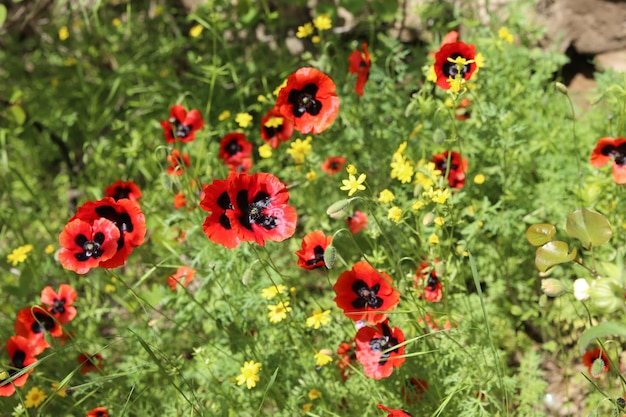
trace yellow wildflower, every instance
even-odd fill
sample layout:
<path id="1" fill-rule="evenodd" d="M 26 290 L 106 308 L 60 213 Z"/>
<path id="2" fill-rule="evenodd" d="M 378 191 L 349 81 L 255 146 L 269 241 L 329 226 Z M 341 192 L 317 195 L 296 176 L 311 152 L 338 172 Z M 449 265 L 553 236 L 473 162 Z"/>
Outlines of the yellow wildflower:
<path id="1" fill-rule="evenodd" d="M 244 112 L 242 113 L 238 113 L 235 118 L 235 122 L 242 128 L 247 128 L 251 123 L 253 119 L 253 117 L 248 113 Z"/>
<path id="2" fill-rule="evenodd" d="M 312 181 L 316 179 L 317 175 L 315 171 L 309 171 L 308 173 L 307 171 L 306 177 L 308 181 Z"/>
<path id="3" fill-rule="evenodd" d="M 323 311 L 319 309 L 313 312 L 312 316 L 308 317 L 305 324 L 309 327 L 312 327 L 317 330 L 323 325 L 329 324 L 331 320 L 330 315 L 330 310 Z"/>
<path id="4" fill-rule="evenodd" d="M 261 294 L 261 296 L 265 299 L 270 300 L 274 298 L 277 294 L 285 292 L 286 288 L 286 286 L 281 284 L 277 285 L 278 286 L 273 285 L 269 287 L 262 289 Z"/>
<path id="5" fill-rule="evenodd" d="M 514 39 L 513 36 L 506 27 L 502 27 L 498 30 L 498 34 L 499 38 L 503 40 L 509 44 L 512 44 Z"/>
<path id="6" fill-rule="evenodd" d="M 392 206 L 388 211 L 388 213 L 387 218 L 397 223 L 400 221 L 403 212 L 402 209 L 396 206 Z"/>
<path id="7" fill-rule="evenodd" d="M 347 173 L 350 175 L 356 175 L 357 171 L 356 167 L 352 164 L 349 164 L 346 168 Z"/>
<path id="8" fill-rule="evenodd" d="M 402 157 L 393 161 L 390 165 L 392 169 L 390 175 L 392 179 L 397 179 L 403 183 L 409 183 L 413 177 L 414 171 L 412 164 Z"/>
<path id="9" fill-rule="evenodd" d="M 445 204 L 447 200 L 450 196 L 450 192 L 448 188 L 447 188 L 443 190 L 439 189 L 434 190 L 432 189 L 427 191 L 422 194 L 425 197 L 438 204 Z"/>
<path id="10" fill-rule="evenodd" d="M 348 191 L 348 196 L 350 197 L 358 191 L 365 190 L 366 186 L 362 185 L 366 178 L 366 174 L 361 173 L 358 179 L 353 175 L 349 175 L 349 178 L 346 180 L 342 180 L 343 185 L 340 190 Z"/>
<path id="11" fill-rule="evenodd" d="M 313 401 L 316 399 L 322 398 L 323 395 L 322 394 L 319 390 L 315 389 L 311 389 L 308 394 L 309 399 L 312 401 Z"/>
<path id="12" fill-rule="evenodd" d="M 379 193 L 379 196 L 377 201 L 383 203 L 388 203 L 394 200 L 395 196 L 390 190 L 386 189 L 385 189 Z"/>
<path id="13" fill-rule="evenodd" d="M 116 291 L 116 287 L 114 285 L 110 284 L 106 284 L 104 288 L 104 291 L 107 293 L 112 293 Z"/>
<path id="14" fill-rule="evenodd" d="M 68 39 L 70 35 L 67 26 L 63 26 L 59 29 L 58 34 L 58 36 L 61 41 L 64 41 Z"/>
<path id="15" fill-rule="evenodd" d="M 328 30 L 332 28 L 332 21 L 329 14 L 325 13 L 320 15 L 313 19 L 313 24 L 319 31 Z"/>
<path id="16" fill-rule="evenodd" d="M 268 314 L 268 317 L 271 323 L 279 323 L 287 317 L 288 312 L 292 311 L 292 307 L 289 307 L 290 301 L 280 302 L 280 303 L 276 305 L 269 305 L 267 306 L 270 311 Z"/>
<path id="17" fill-rule="evenodd" d="M 441 227 L 442 226 L 445 224 L 445 219 L 443 217 L 439 216 L 437 216 L 434 220 L 434 222 L 436 225 Z"/>
<path id="18" fill-rule="evenodd" d="M 116 27 L 120 26 L 122 22 L 121 21 L 120 19 L 116 17 L 117 18 L 112 19 L 112 24 L 115 28 Z"/>
<path id="19" fill-rule="evenodd" d="M 28 253 L 33 250 L 33 245 L 28 244 L 19 247 L 13 250 L 7 257 L 7 262 L 11 263 L 13 267 L 16 266 L 20 263 L 23 263 L 27 258 Z"/>
<path id="20" fill-rule="evenodd" d="M 272 148 L 269 144 L 266 143 L 258 148 L 258 152 L 261 158 L 265 158 L 263 159 L 269 158 L 273 155 Z"/>
<path id="21" fill-rule="evenodd" d="M 261 103 L 263 103 L 267 101 L 267 98 L 263 95 L 258 95 L 257 97 L 257 101 Z"/>
<path id="22" fill-rule="evenodd" d="M 426 77 L 427 81 L 430 81 L 436 83 L 437 79 L 437 75 L 435 71 L 434 65 L 433 65 L 428 68 L 427 76 Z"/>
<path id="23" fill-rule="evenodd" d="M 413 203 L 411 207 L 412 210 L 417 211 L 419 210 L 425 205 L 424 202 L 420 201 L 417 201 Z"/>
<path id="24" fill-rule="evenodd" d="M 197 24 L 196 23 L 189 31 L 189 35 L 194 38 L 196 38 L 200 36 L 203 30 L 203 28 L 201 25 Z"/>
<path id="25" fill-rule="evenodd" d="M 434 233 L 430 235 L 429 240 L 429 244 L 432 245 L 436 245 L 440 243 L 438 236 Z"/>
<path id="26" fill-rule="evenodd" d="M 60 387 L 60 382 L 53 382 L 51 386 L 51 390 L 58 396 L 64 398 L 67 396 L 67 393 L 65 388 L 61 386 Z"/>
<path id="27" fill-rule="evenodd" d="M 321 39 L 319 35 L 314 35 L 311 39 L 312 43 L 316 44 L 321 42 Z"/>
<path id="28" fill-rule="evenodd" d="M 478 69 L 485 67 L 485 59 L 483 54 L 481 53 L 477 53 L 474 58 L 475 63 L 477 68 L 476 71 L 477 73 Z"/>
<path id="29" fill-rule="evenodd" d="M 485 181 L 485 176 L 482 174 L 477 174 L 474 178 L 474 183 L 480 185 L 484 183 Z"/>
<path id="30" fill-rule="evenodd" d="M 297 34 L 296 32 L 296 37 L 301 38 L 305 38 L 313 34 L 314 30 L 313 24 L 310 22 L 298 27 Z"/>
<path id="31" fill-rule="evenodd" d="M 218 117 L 219 122 L 220 121 L 223 121 L 227 119 L 231 116 L 231 112 L 227 110 L 223 110 Z"/>
<path id="32" fill-rule="evenodd" d="M 273 90 L 273 95 L 277 97 L 281 89 L 285 87 L 287 84 L 287 79 L 285 79 L 282 83 Z"/>
<path id="33" fill-rule="evenodd" d="M 236 377 L 237 385 L 241 385 L 246 384 L 247 388 L 250 389 L 255 388 L 256 384 L 260 379 L 258 375 L 262 365 L 261 363 L 257 363 L 253 361 L 246 361 L 240 369 L 241 374 Z"/>
<path id="34" fill-rule="evenodd" d="M 47 254 L 52 254 L 55 250 L 55 246 L 51 244 L 48 244 L 44 250 L 44 252 Z"/>
<path id="35" fill-rule="evenodd" d="M 63 64 L 68 67 L 76 65 L 77 61 L 76 58 L 72 57 L 70 57 L 66 59 Z"/>
<path id="36" fill-rule="evenodd" d="M 33 387 L 27 394 L 25 400 L 25 406 L 28 408 L 38 407 L 47 397 L 46 393 L 42 390 L 37 387 Z"/>
<path id="37" fill-rule="evenodd" d="M 317 352 L 314 356 L 316 363 L 317 366 L 323 366 L 331 362 L 332 362 L 332 357 L 324 352 L 324 350 Z"/>
<path id="38" fill-rule="evenodd" d="M 304 141 L 299 138 L 295 141 L 291 143 L 290 148 L 286 152 L 293 157 L 295 164 L 302 164 L 304 161 L 306 156 L 310 154 L 312 146 L 311 147 L 312 136 L 307 136 Z"/>
<path id="39" fill-rule="evenodd" d="M 278 128 L 283 125 L 284 121 L 285 120 L 281 117 L 271 116 L 264 124 L 264 126 L 268 128 Z"/>
<path id="40" fill-rule="evenodd" d="M 308 413 L 312 408 L 313 404 L 311 403 L 307 403 L 302 406 L 302 408 L 303 412 Z"/>

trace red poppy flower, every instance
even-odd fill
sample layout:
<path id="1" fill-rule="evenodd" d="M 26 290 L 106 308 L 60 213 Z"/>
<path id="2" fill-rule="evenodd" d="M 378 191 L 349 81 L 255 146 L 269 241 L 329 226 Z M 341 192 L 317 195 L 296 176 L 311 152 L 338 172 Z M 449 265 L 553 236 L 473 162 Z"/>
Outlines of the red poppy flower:
<path id="1" fill-rule="evenodd" d="M 246 140 L 246 135 L 238 132 L 232 132 L 225 135 L 220 142 L 219 156 L 227 166 L 238 165 L 242 159 L 251 157 L 252 151 L 252 144 Z"/>
<path id="2" fill-rule="evenodd" d="M 430 266 L 429 262 L 422 262 L 418 268 L 417 268 L 414 280 L 419 290 L 423 290 L 423 292 L 419 295 L 429 302 L 440 302 L 443 296 L 442 285 L 436 273 L 435 268 Z"/>
<path id="3" fill-rule="evenodd" d="M 185 195 L 181 192 L 174 195 L 174 208 L 176 209 L 180 209 L 186 206 L 187 205 L 187 201 Z"/>
<path id="4" fill-rule="evenodd" d="M 277 148 L 280 142 L 285 142 L 289 140 L 293 134 L 294 126 L 292 121 L 283 117 L 279 111 L 275 108 L 271 108 L 261 119 L 261 138 L 273 148 Z"/>
<path id="5" fill-rule="evenodd" d="M 76 360 L 81 364 L 80 371 L 83 375 L 92 372 L 96 372 L 100 371 L 103 367 L 103 358 L 101 354 L 97 353 L 93 355 L 86 354 L 81 352 Z"/>
<path id="6" fill-rule="evenodd" d="M 15 387 L 20 387 L 24 385 L 29 375 L 33 370 L 32 368 L 19 376 L 15 377 L 22 369 L 36 362 L 35 356 L 42 352 L 33 351 L 33 347 L 27 338 L 18 335 L 10 337 L 7 342 L 6 347 L 10 360 L 6 372 L 8 374 L 5 379 L 0 379 L 0 396 L 11 396 L 15 391 Z"/>
<path id="7" fill-rule="evenodd" d="M 332 176 L 332 175 L 336 174 L 342 170 L 346 162 L 346 158 L 339 156 L 334 156 L 326 159 L 321 167 L 322 170 Z"/>
<path id="8" fill-rule="evenodd" d="M 358 74 L 355 88 L 355 92 L 362 97 L 364 87 L 369 77 L 371 62 L 370 55 L 367 49 L 368 44 L 363 42 L 362 46 L 363 52 L 355 49 L 349 57 L 349 73 Z"/>
<path id="9" fill-rule="evenodd" d="M 336 93 L 336 86 L 330 77 L 316 69 L 308 67 L 302 67 L 288 77 L 286 86 L 280 90 L 275 107 L 283 117 L 293 121 L 295 129 L 304 134 L 312 133 L 317 134 L 321 133 L 332 124 L 339 111 L 339 99 Z"/>
<path id="10" fill-rule="evenodd" d="M 299 267 L 309 270 L 311 270 L 325 266 L 324 255 L 326 248 L 332 243 L 332 236 L 325 236 L 322 231 L 317 230 L 307 234 L 303 239 L 301 249 L 295 252 L 298 257 L 297 263 Z"/>
<path id="11" fill-rule="evenodd" d="M 204 186 L 204 195 L 200 203 L 201 208 L 211 213 L 205 220 L 203 224 L 203 230 L 206 236 L 213 242 L 220 244 L 229 249 L 237 247 L 240 241 L 236 233 L 233 229 L 233 225 L 226 213 L 233 210 L 233 206 L 228 193 L 229 181 L 216 179 L 211 184 Z"/>
<path id="12" fill-rule="evenodd" d="M 428 384 L 426 380 L 415 378 L 411 378 L 406 381 L 404 386 L 402 388 L 402 397 L 406 403 L 414 403 L 422 400 L 426 391 L 428 390 Z"/>
<path id="13" fill-rule="evenodd" d="M 336 294 L 334 300 L 339 308 L 343 310 L 345 315 L 355 321 L 364 320 L 373 325 L 385 321 L 387 317 L 385 313 L 391 311 L 399 302 L 400 296 L 398 291 L 391 286 L 392 279 L 386 273 L 377 271 L 368 263 L 364 261 L 358 261 L 350 271 L 343 272 L 339 277 L 333 288 Z"/>
<path id="14" fill-rule="evenodd" d="M 612 167 L 614 181 L 618 184 L 626 184 L 626 138 L 610 138 L 607 137 L 599 139 L 591 155 L 590 162 L 594 167 L 599 168 L 605 165 L 612 159 L 614 159 Z"/>
<path id="15" fill-rule="evenodd" d="M 55 320 L 54 316 L 46 310 L 44 306 L 33 306 L 23 308 L 18 311 L 17 317 L 14 323 L 14 330 L 16 335 L 25 337 L 31 345 L 31 351 L 35 356 L 50 346 L 45 337 L 45 331 L 49 332 L 52 337 L 60 337 L 63 332 L 62 328 L 59 323 Z"/>
<path id="16" fill-rule="evenodd" d="M 58 295 L 49 285 L 43 289 L 41 293 L 41 302 L 49 306 L 48 310 L 60 324 L 65 324 L 73 320 L 77 313 L 76 307 L 72 306 L 77 297 L 76 291 L 69 284 L 60 284 Z"/>
<path id="17" fill-rule="evenodd" d="M 202 116 L 198 110 L 193 109 L 188 113 L 182 105 L 177 104 L 171 107 L 168 120 L 160 122 L 164 130 L 165 139 L 167 143 L 173 143 L 177 140 L 181 142 L 189 142 L 195 140 L 195 132 L 203 128 L 204 124 Z"/>
<path id="18" fill-rule="evenodd" d="M 282 241 L 292 236 L 295 230 L 297 217 L 295 209 L 287 204 L 289 196 L 286 186 L 274 175 L 266 173 L 257 173 L 252 175 L 244 174 L 233 175 L 229 176 L 228 194 L 233 206 L 233 210 L 225 210 L 227 215 L 234 230 L 241 241 L 254 241 L 263 247 L 265 240 L 276 241 Z"/>
<path id="19" fill-rule="evenodd" d="M 193 281 L 194 277 L 196 271 L 192 268 L 185 266 L 179 267 L 175 273 L 167 278 L 167 282 L 173 292 L 174 292 L 179 284 L 186 288 L 189 284 L 189 283 Z"/>
<path id="20" fill-rule="evenodd" d="M 346 218 L 346 224 L 348 225 L 349 229 L 352 234 L 356 234 L 362 230 L 367 226 L 368 222 L 368 218 L 366 214 L 360 211 L 355 211 L 352 216 Z"/>
<path id="21" fill-rule="evenodd" d="M 356 355 L 358 360 L 363 364 L 365 375 L 376 380 L 389 377 L 395 368 L 399 367 L 405 362 L 404 351 L 404 346 L 396 346 L 404 342 L 404 333 L 398 328 L 390 329 L 387 319 L 373 327 L 365 326 L 358 330 L 355 338 L 356 344 Z"/>
<path id="22" fill-rule="evenodd" d="M 607 356 L 603 350 L 599 346 L 594 349 L 586 352 L 583 356 L 582 361 L 585 366 L 587 366 L 590 375 L 595 378 L 599 378 L 609 370 L 610 364 Z M 601 372 L 594 374 L 592 371 L 593 366 L 596 361 L 600 361 L 602 368 Z"/>
<path id="23" fill-rule="evenodd" d="M 79 207 L 76 214 L 70 220 L 78 219 L 95 223 L 99 220 L 104 218 L 114 223 L 119 232 L 119 237 L 117 240 L 117 251 L 113 257 L 107 260 L 100 260 L 99 267 L 112 268 L 123 265 L 135 247 L 141 245 L 144 240 L 146 232 L 145 218 L 138 204 L 128 199 L 123 199 L 116 201 L 112 198 L 106 197 L 101 200 L 88 202 Z"/>
<path id="24" fill-rule="evenodd" d="M 468 165 L 467 160 L 461 157 L 459 153 L 455 151 L 452 151 L 450 157 L 450 166 L 448 174 L 448 183 L 450 187 L 461 189 L 463 187 L 465 182 L 465 172 L 467 171 Z M 435 165 L 437 170 L 441 171 L 444 176 L 446 173 L 449 155 L 448 150 L 442 154 L 434 155 L 431 160 Z"/>
<path id="25" fill-rule="evenodd" d="M 467 60 L 474 60 L 475 56 L 475 46 L 472 44 L 468 45 L 459 41 L 443 44 L 440 49 L 435 55 L 435 61 L 434 68 L 437 79 L 437 85 L 447 91 L 450 87 L 449 78 L 454 78 L 459 72 L 457 65 L 449 60 L 461 57 Z M 463 79 L 467 80 L 471 79 L 472 75 L 477 68 L 475 62 L 464 65 L 461 69 L 460 74 Z"/>
<path id="26" fill-rule="evenodd" d="M 176 149 L 174 149 L 171 155 L 167 155 L 167 160 L 170 164 L 166 171 L 168 175 L 175 176 L 179 176 L 183 175 L 185 168 L 190 167 L 190 158 L 188 154 L 182 154 Z"/>
<path id="27" fill-rule="evenodd" d="M 355 346 L 354 342 L 342 342 L 339 346 L 337 350 L 337 354 L 339 359 L 337 366 L 339 367 L 341 376 L 343 380 L 347 380 L 351 373 L 350 363 L 356 361 L 356 353 Z"/>
<path id="28" fill-rule="evenodd" d="M 446 44 L 451 43 L 457 42 L 459 37 L 459 33 L 457 31 L 453 30 L 444 35 L 444 36 L 440 44 L 440 47 Z M 435 52 L 430 52 L 430 55 L 434 60 L 435 56 Z"/>
<path id="29" fill-rule="evenodd" d="M 104 407 L 97 407 L 87 412 L 86 416 L 89 417 L 108 417 L 108 412 L 106 408 Z"/>
<path id="30" fill-rule="evenodd" d="M 406 411 L 399 409 L 393 409 L 386 407 L 382 404 L 378 404 L 378 408 L 388 412 L 389 413 L 387 417 L 412 417 L 412 415 Z"/>
<path id="31" fill-rule="evenodd" d="M 466 120 L 471 116 L 471 112 L 469 108 L 469 107 L 471 103 L 466 97 L 462 98 L 461 103 L 456 107 L 455 112 L 455 118 L 458 120 L 462 121 Z"/>
<path id="32" fill-rule="evenodd" d="M 120 231 L 113 222 L 105 218 L 101 218 L 91 222 L 78 219 L 74 219 L 69 221 L 62 232 L 59 237 L 59 241 L 62 247 L 58 254 L 59 260 L 63 267 L 79 274 L 85 274 L 92 268 L 99 266 L 101 261 L 106 261 L 114 257 L 118 249 L 118 241 L 120 238 Z"/>
<path id="33" fill-rule="evenodd" d="M 110 186 L 106 187 L 104 191 L 105 197 L 111 197 L 117 200 L 124 198 L 127 198 L 133 201 L 138 203 L 138 201 L 142 196 L 141 191 L 135 182 L 129 181 L 123 181 L 119 180 Z"/>
<path id="34" fill-rule="evenodd" d="M 252 166 L 253 162 L 252 158 L 250 157 L 245 157 L 247 158 L 243 158 L 235 164 L 228 165 L 229 169 L 229 173 L 234 174 L 241 174 L 248 173 Z"/>

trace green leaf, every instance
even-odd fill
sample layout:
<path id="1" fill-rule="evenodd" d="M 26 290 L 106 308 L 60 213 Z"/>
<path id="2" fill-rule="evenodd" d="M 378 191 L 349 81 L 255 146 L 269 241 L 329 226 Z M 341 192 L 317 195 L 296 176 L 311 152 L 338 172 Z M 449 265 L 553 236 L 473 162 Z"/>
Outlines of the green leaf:
<path id="1" fill-rule="evenodd" d="M 607 242 L 612 237 L 612 232 L 610 224 L 606 217 L 597 212 L 583 208 L 575 211 L 567 217 L 566 230 L 568 235 L 581 241 L 583 247 L 587 248 L 591 245 L 595 247 Z"/>
<path id="2" fill-rule="evenodd" d="M 323 256 L 324 261 L 325 265 L 328 269 L 331 269 L 335 262 L 336 258 L 336 249 L 333 245 L 329 245 L 325 250 Z"/>
<path id="3" fill-rule="evenodd" d="M 541 246 L 551 241 L 553 236 L 556 234 L 556 229 L 554 225 L 550 224 L 533 224 L 527 229 L 526 233 L 526 237 L 530 244 L 534 246 Z"/>
<path id="4" fill-rule="evenodd" d="M 626 338 L 626 323 L 610 322 L 605 322 L 588 329 L 583 332 L 578 341 L 579 352 L 582 354 L 587 350 L 587 347 L 591 341 L 600 338 L 604 338 L 608 336 L 617 335 Z"/>
<path id="5" fill-rule="evenodd" d="M 20 126 L 24 124 L 26 120 L 26 115 L 24 111 L 19 105 L 15 104 L 11 105 L 8 109 L 14 121 Z"/>
<path id="6" fill-rule="evenodd" d="M 572 261 L 576 256 L 577 252 L 575 247 L 570 254 L 569 251 L 569 247 L 567 243 L 562 241 L 553 241 L 545 244 L 541 247 L 537 249 L 535 261 L 535 265 L 541 272 L 545 272 L 552 267 L 558 264 Z"/>
<path id="7" fill-rule="evenodd" d="M 5 5 L 1 4 L 0 5 L 0 27 L 3 25 L 6 20 L 7 14 L 7 9 Z"/>

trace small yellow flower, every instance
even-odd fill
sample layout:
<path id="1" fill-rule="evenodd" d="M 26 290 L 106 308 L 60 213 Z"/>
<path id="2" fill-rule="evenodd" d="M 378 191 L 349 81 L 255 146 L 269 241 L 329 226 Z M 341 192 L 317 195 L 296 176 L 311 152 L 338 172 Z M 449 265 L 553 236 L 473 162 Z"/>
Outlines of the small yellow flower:
<path id="1" fill-rule="evenodd" d="M 115 27 L 119 27 L 121 24 L 122 23 L 120 19 L 116 17 L 117 18 L 112 19 L 112 25 Z"/>
<path id="2" fill-rule="evenodd" d="M 104 288 L 104 291 L 107 293 L 112 293 L 116 291 L 116 287 L 114 285 L 110 284 L 106 284 Z"/>
<path id="3" fill-rule="evenodd" d="M 319 35 L 314 35 L 311 39 L 312 43 L 316 44 L 321 42 L 321 39 Z"/>
<path id="4" fill-rule="evenodd" d="M 310 22 L 298 27 L 298 30 L 296 34 L 296 37 L 301 38 L 305 38 L 313 34 L 314 30 L 313 24 Z"/>
<path id="5" fill-rule="evenodd" d="M 265 127 L 270 128 L 278 128 L 283 125 L 284 121 L 285 120 L 281 117 L 272 116 L 264 124 Z"/>
<path id="6" fill-rule="evenodd" d="M 481 53 L 477 53 L 474 58 L 474 59 L 477 69 L 476 71 L 478 71 L 478 69 L 483 68 L 485 65 L 485 59 L 483 54 Z"/>
<path id="7" fill-rule="evenodd" d="M 270 311 L 268 314 L 269 321 L 272 323 L 279 323 L 287 317 L 287 313 L 292 311 L 292 308 L 289 306 L 290 302 L 288 301 L 278 303 L 277 305 L 269 305 L 267 306 Z"/>
<path id="8" fill-rule="evenodd" d="M 196 24 L 189 30 L 189 35 L 194 38 L 196 38 L 200 36 L 203 30 L 204 29 L 202 25 Z"/>
<path id="9" fill-rule="evenodd" d="M 65 67 L 66 66 L 68 67 L 76 65 L 77 61 L 76 58 L 72 57 L 68 57 L 63 63 Z"/>
<path id="10" fill-rule="evenodd" d="M 306 175 L 306 179 L 309 181 L 314 181 L 317 177 L 317 175 L 315 171 L 308 171 Z"/>
<path id="11" fill-rule="evenodd" d="M 413 177 L 414 171 L 412 164 L 403 157 L 401 157 L 392 162 L 390 165 L 392 169 L 390 175 L 392 179 L 397 179 L 403 183 L 409 183 Z"/>
<path id="12" fill-rule="evenodd" d="M 379 196 L 377 201 L 383 203 L 388 203 L 394 200 L 395 196 L 390 190 L 386 189 L 385 189 L 379 193 Z"/>
<path id="13" fill-rule="evenodd" d="M 440 227 L 443 226 L 445 223 L 445 219 L 443 217 L 439 216 L 438 216 L 434 219 L 434 223 L 438 226 Z"/>
<path id="14" fill-rule="evenodd" d="M 506 27 L 502 27 L 498 30 L 498 34 L 499 38 L 503 40 L 509 44 L 512 44 L 514 39 L 513 36 Z"/>
<path id="15" fill-rule="evenodd" d="M 22 263 L 28 258 L 27 254 L 33 250 L 33 245 L 28 244 L 19 247 L 13 250 L 7 257 L 7 262 L 11 263 L 13 267 L 16 266 L 20 263 Z"/>
<path id="16" fill-rule="evenodd" d="M 322 398 L 322 392 L 316 389 L 311 389 L 308 394 L 309 399 L 312 401 L 316 400 L 317 399 Z"/>
<path id="17" fill-rule="evenodd" d="M 332 357 L 326 353 L 325 354 L 325 350 L 324 350 L 317 352 L 314 356 L 316 363 L 317 366 L 323 366 L 331 362 L 332 362 Z"/>
<path id="18" fill-rule="evenodd" d="M 223 110 L 218 117 L 219 122 L 220 121 L 223 121 L 227 119 L 231 116 L 231 112 L 227 110 Z"/>
<path id="19" fill-rule="evenodd" d="M 249 113 L 243 112 L 245 113 L 238 113 L 235 118 L 235 122 L 242 128 L 247 128 L 251 123 L 253 119 L 253 118 Z"/>
<path id="20" fill-rule="evenodd" d="M 308 135 L 304 141 L 299 138 L 292 142 L 289 149 L 286 152 L 293 157 L 295 164 L 302 164 L 304 161 L 306 156 L 310 154 L 312 146 L 311 145 L 312 137 Z"/>
<path id="21" fill-rule="evenodd" d="M 445 204 L 447 200 L 450 196 L 450 192 L 448 188 L 447 188 L 443 190 L 439 189 L 435 190 L 431 189 L 423 193 L 423 196 L 438 204 Z"/>
<path id="22" fill-rule="evenodd" d="M 439 237 L 435 234 L 434 233 L 430 235 L 429 240 L 429 244 L 431 245 L 435 245 L 439 244 Z"/>
<path id="23" fill-rule="evenodd" d="M 332 28 L 332 21 L 329 14 L 325 13 L 320 15 L 313 19 L 313 24 L 319 31 L 328 30 Z"/>
<path id="24" fill-rule="evenodd" d="M 436 83 L 437 79 L 437 75 L 435 71 L 434 65 L 433 65 L 428 68 L 428 72 L 426 78 L 429 81 Z"/>
<path id="25" fill-rule="evenodd" d="M 63 26 L 59 29 L 58 34 L 58 36 L 61 41 L 64 41 L 68 39 L 70 35 L 67 26 Z"/>
<path id="26" fill-rule="evenodd" d="M 274 96 L 278 96 L 279 92 L 287 85 L 287 79 L 285 79 L 282 83 L 273 90 L 273 94 Z"/>
<path id="27" fill-rule="evenodd" d="M 447 82 L 449 83 L 450 87 L 449 91 L 450 91 L 457 94 L 461 91 L 465 83 L 465 79 L 459 75 L 458 74 L 454 77 L 448 77 Z"/>
<path id="28" fill-rule="evenodd" d="M 417 211 L 419 210 L 425 205 L 424 202 L 420 201 L 417 201 L 413 203 L 411 207 L 412 210 Z"/>
<path id="29" fill-rule="evenodd" d="M 42 390 L 37 387 L 33 387 L 27 394 L 25 400 L 25 406 L 28 408 L 38 407 L 47 397 L 46 393 Z"/>
<path id="30" fill-rule="evenodd" d="M 51 244 L 48 244 L 44 250 L 44 252 L 47 254 L 52 254 L 55 250 L 55 246 Z"/>
<path id="31" fill-rule="evenodd" d="M 307 403 L 302 406 L 302 408 L 303 412 L 308 413 L 312 408 L 313 404 L 311 403 Z"/>
<path id="32" fill-rule="evenodd" d="M 65 388 L 61 386 L 60 387 L 60 382 L 53 382 L 51 386 L 51 390 L 58 396 L 64 398 L 67 396 L 67 393 Z"/>
<path id="33" fill-rule="evenodd" d="M 353 175 L 349 175 L 349 178 L 346 180 L 342 180 L 343 185 L 340 190 L 348 191 L 348 196 L 350 197 L 358 191 L 363 191 L 366 187 L 362 185 L 366 178 L 366 174 L 361 173 L 358 179 Z"/>
<path id="34" fill-rule="evenodd" d="M 403 212 L 402 209 L 396 206 L 392 206 L 388 211 L 388 213 L 387 218 L 397 223 L 400 221 Z"/>
<path id="35" fill-rule="evenodd" d="M 329 324 L 331 320 L 330 315 L 330 310 L 323 311 L 319 309 L 313 312 L 312 316 L 308 317 L 305 324 L 309 327 L 312 327 L 317 330 L 323 325 Z"/>
<path id="36" fill-rule="evenodd" d="M 347 173 L 350 175 L 356 175 L 357 171 L 356 167 L 352 164 L 349 164 L 346 168 Z"/>
<path id="37" fill-rule="evenodd" d="M 285 292 L 287 286 L 280 284 L 276 286 L 273 285 L 269 287 L 262 289 L 261 294 L 261 295 L 264 299 L 269 300 L 273 299 L 277 294 Z"/>
<path id="38" fill-rule="evenodd" d="M 167 78 L 170 74 L 170 70 L 166 68 L 164 68 L 159 72 L 159 76 L 162 78 Z"/>
<path id="39" fill-rule="evenodd" d="M 257 363 L 253 361 L 246 361 L 240 369 L 241 374 L 236 377 L 237 385 L 242 385 L 245 383 L 248 389 L 251 389 L 255 387 L 260 378 L 258 375 L 262 365 L 261 363 Z"/>
<path id="40" fill-rule="evenodd" d="M 258 148 L 258 152 L 261 158 L 262 158 L 266 159 L 271 157 L 273 153 L 272 151 L 272 147 L 268 144 L 266 143 Z"/>
<path id="41" fill-rule="evenodd" d="M 257 101 L 261 103 L 263 103 L 267 101 L 267 99 L 263 94 L 262 96 L 261 94 L 257 96 Z"/>
<path id="42" fill-rule="evenodd" d="M 477 174 L 474 178 L 474 183 L 480 185 L 484 183 L 485 181 L 485 176 L 482 174 Z"/>

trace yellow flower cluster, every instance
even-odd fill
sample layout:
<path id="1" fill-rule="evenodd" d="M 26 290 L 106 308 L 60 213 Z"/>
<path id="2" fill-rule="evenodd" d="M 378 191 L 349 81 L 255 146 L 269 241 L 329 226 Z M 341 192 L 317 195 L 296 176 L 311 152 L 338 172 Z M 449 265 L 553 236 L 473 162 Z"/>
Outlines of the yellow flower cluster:
<path id="1" fill-rule="evenodd" d="M 7 257 L 7 262 L 11 263 L 13 267 L 16 266 L 20 263 L 22 263 L 26 260 L 28 256 L 27 254 L 33 250 L 33 245 L 29 244 L 18 247 L 13 250 Z"/>
<path id="2" fill-rule="evenodd" d="M 268 316 L 270 323 L 279 323 L 287 317 L 287 313 L 291 312 L 293 308 L 289 307 L 290 303 L 289 301 L 284 301 L 286 302 L 281 302 L 275 305 L 267 305 L 269 311 Z"/>
<path id="3" fill-rule="evenodd" d="M 322 31 L 330 30 L 332 27 L 332 21 L 329 14 L 322 14 L 314 18 L 312 22 L 308 22 L 303 25 L 298 27 L 298 29 L 295 36 L 301 39 L 311 36 L 311 41 L 314 43 L 319 43 L 321 39 L 319 35 Z"/>
<path id="4" fill-rule="evenodd" d="M 459 56 L 455 58 L 448 57 L 448 61 L 455 64 L 457 67 L 458 73 L 453 77 L 449 76 L 447 80 L 450 85 L 450 91 L 454 93 L 460 93 L 462 89 L 465 89 L 465 85 L 466 81 L 462 74 L 462 71 L 465 66 L 475 62 L 474 60 L 468 60 L 462 57 L 463 56 Z"/>
<path id="5" fill-rule="evenodd" d="M 292 142 L 287 152 L 293 159 L 296 164 L 302 164 L 304 161 L 306 156 L 310 154 L 312 147 L 311 145 L 312 137 L 308 136 L 303 140 L 299 138 Z"/>
<path id="6" fill-rule="evenodd" d="M 251 123 L 253 119 L 253 117 L 248 113 L 238 113 L 235 118 L 235 122 L 242 128 L 247 128 Z"/>
<path id="7" fill-rule="evenodd" d="M 399 146 L 397 150 L 392 157 L 392 161 L 390 165 L 392 169 L 390 174 L 392 179 L 397 179 L 403 183 L 409 183 L 413 177 L 414 171 L 411 161 L 405 158 L 404 153 L 407 146 L 407 142 L 405 141 Z"/>
<path id="8" fill-rule="evenodd" d="M 262 365 L 261 363 L 257 363 L 253 361 L 246 361 L 240 369 L 241 374 L 236 377 L 237 385 L 241 385 L 246 384 L 247 388 L 250 389 L 255 388 L 256 384 L 260 379 L 258 375 Z"/>
<path id="9" fill-rule="evenodd" d="M 286 291 L 286 286 L 281 284 L 277 285 L 273 285 L 269 287 L 262 289 L 261 294 L 262 297 L 267 300 L 270 300 L 276 297 L 278 294 L 283 293 Z"/>

